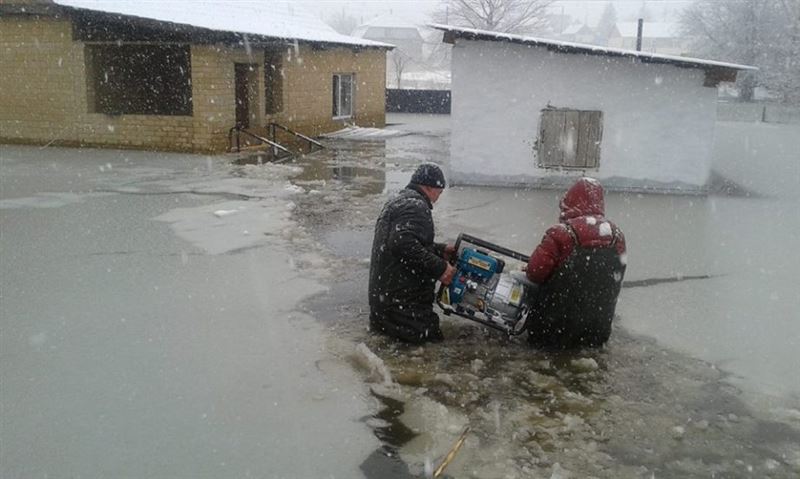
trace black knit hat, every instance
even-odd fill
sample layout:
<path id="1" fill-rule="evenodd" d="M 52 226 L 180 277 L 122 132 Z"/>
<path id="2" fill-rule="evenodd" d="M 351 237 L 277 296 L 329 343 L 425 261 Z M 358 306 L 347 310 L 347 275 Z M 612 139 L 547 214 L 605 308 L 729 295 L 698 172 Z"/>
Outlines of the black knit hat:
<path id="1" fill-rule="evenodd" d="M 409 184 L 414 185 L 435 187 L 436 188 L 446 188 L 446 183 L 444 175 L 441 169 L 436 165 L 432 163 L 424 163 L 419 166 L 413 174 L 410 180 Z"/>

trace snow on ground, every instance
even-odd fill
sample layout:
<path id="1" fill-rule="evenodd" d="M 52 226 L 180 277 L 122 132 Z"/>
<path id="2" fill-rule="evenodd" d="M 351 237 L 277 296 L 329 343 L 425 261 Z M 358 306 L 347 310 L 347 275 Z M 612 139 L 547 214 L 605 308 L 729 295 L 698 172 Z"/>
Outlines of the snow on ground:
<path id="1" fill-rule="evenodd" d="M 395 129 L 386 129 L 352 126 L 348 126 L 340 130 L 322 135 L 323 137 L 328 138 L 358 140 L 367 140 L 382 139 L 390 137 L 402 136 L 408 133 Z"/>

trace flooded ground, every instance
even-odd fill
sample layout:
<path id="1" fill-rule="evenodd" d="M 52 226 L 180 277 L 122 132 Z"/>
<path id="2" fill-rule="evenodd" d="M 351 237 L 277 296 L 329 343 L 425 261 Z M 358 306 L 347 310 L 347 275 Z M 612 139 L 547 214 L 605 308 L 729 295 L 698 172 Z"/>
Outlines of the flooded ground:
<path id="1" fill-rule="evenodd" d="M 472 430 L 460 455 L 446 471 L 454 477 L 643 477 L 796 477 L 800 470 L 800 423 L 798 369 L 797 299 L 792 299 L 794 261 L 779 253 L 796 243 L 800 224 L 788 216 L 795 204 L 760 198 L 642 196 L 621 193 L 609 195 L 606 212 L 626 230 L 631 260 L 611 342 L 601 350 L 559 354 L 532 351 L 522 340 L 511 340 L 461 319 L 447 318 L 442 323 L 447 342 L 420 348 L 404 346 L 367 333 L 366 281 L 374 220 L 387 195 L 404 186 L 415 164 L 428 160 L 444 162 L 448 148 L 446 118 L 394 116 L 407 135 L 376 141 L 329 141 L 329 149 L 307 158 L 305 172 L 292 180 L 307 192 L 297 196 L 295 215 L 326 247 L 336 279 L 330 291 L 305 303 L 308 312 L 324 322 L 332 332 L 332 349 L 343 357 L 353 356 L 354 345 L 363 342 L 385 363 L 393 382 L 365 371 L 380 413 L 365 419 L 385 445 L 361 466 L 368 477 L 404 477 L 422 475 L 438 462 L 467 425 Z M 456 187 L 448 189 L 434 210 L 439 238 L 451 238 L 463 231 L 528 253 L 556 217 L 559 192 Z M 769 252 L 753 250 L 769 228 Z M 787 221 L 769 225 L 776 215 Z"/>
<path id="2" fill-rule="evenodd" d="M 330 359 L 324 326 L 296 308 L 302 298 L 323 293 L 326 274 L 307 234 L 290 219 L 294 191 L 286 177 L 298 169 L 286 165 L 230 166 L 230 158 L 128 151 L 1 146 L 0 153 L 0 466 L 1 478 L 233 478 L 360 477 L 359 465 L 380 443 L 361 418 L 373 409 L 362 379 L 345 362 Z"/>
<path id="3" fill-rule="evenodd" d="M 625 231 L 629 246 L 629 267 L 610 344 L 601 350 L 564 354 L 542 353 L 462 319 L 444 318 L 445 344 L 410 348 L 367 333 L 366 281 L 374 221 L 388 194 L 403 187 L 418 162 L 447 160 L 449 135 L 446 117 L 391 115 L 393 136 L 380 140 L 326 139 L 328 148 L 290 165 L 234 166 L 229 158 L 119 151 L 3 146 L 0 209 L 3 273 L 0 277 L 0 443 L 0 477 L 364 477 L 387 479 L 417 477 L 429 474 L 468 426 L 467 441 L 445 473 L 454 478 L 574 478 L 797 477 L 800 473 L 799 327 L 796 271 L 800 270 L 796 181 L 799 166 L 786 143 L 800 138 L 779 126 L 731 125 L 722 130 L 728 152 L 745 151 L 747 156 L 720 169 L 757 197 L 689 197 L 610 194 L 607 212 Z M 465 232 L 528 253 L 555 218 L 560 192 L 458 187 L 447 189 L 433 211 L 440 240 Z M 770 168 L 753 168 L 756 159 Z"/>

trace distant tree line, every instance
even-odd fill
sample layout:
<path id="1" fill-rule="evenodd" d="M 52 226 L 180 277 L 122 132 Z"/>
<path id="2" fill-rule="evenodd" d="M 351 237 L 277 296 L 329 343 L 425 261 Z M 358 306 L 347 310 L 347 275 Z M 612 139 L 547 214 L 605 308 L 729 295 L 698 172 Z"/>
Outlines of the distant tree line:
<path id="1" fill-rule="evenodd" d="M 699 0 L 683 13 L 681 20 L 685 33 L 696 39 L 691 52 L 699 56 L 752 65 L 759 67 L 759 72 L 747 72 L 739 75 L 738 86 L 741 100 L 752 100 L 755 87 L 762 86 L 778 96 L 785 103 L 800 104 L 800 0 Z"/>
<path id="2" fill-rule="evenodd" d="M 555 0 L 444 0 L 434 15 L 434 21 L 463 27 L 507 33 L 524 34 L 540 30 L 547 26 L 547 16 L 548 8 Z"/>

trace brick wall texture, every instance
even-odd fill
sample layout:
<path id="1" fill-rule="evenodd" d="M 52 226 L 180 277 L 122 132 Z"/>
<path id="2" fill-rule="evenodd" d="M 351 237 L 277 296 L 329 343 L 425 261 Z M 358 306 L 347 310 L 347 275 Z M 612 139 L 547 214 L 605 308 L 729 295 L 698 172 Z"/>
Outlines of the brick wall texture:
<path id="1" fill-rule="evenodd" d="M 235 63 L 246 63 L 254 66 L 253 78 L 258 80 L 250 108 L 255 116 L 252 129 L 265 135 L 267 121 L 274 121 L 311 137 L 342 128 L 345 123 L 381 127 L 385 125 L 385 51 L 376 49 L 356 49 L 330 46 L 322 49 L 306 45 L 280 47 L 282 74 L 281 111 L 271 115 L 265 114 L 264 50 L 259 48 L 246 49 L 242 46 L 191 44 L 192 116 L 142 115 L 111 115 L 90 112 L 87 91 L 85 44 L 72 39 L 72 24 L 68 18 L 21 16 L 2 16 L 0 20 L 0 143 L 48 144 L 217 153 L 228 149 L 228 130 L 235 124 Z M 335 72 L 355 74 L 354 116 L 347 120 L 333 120 L 332 115 L 332 77 Z"/>

